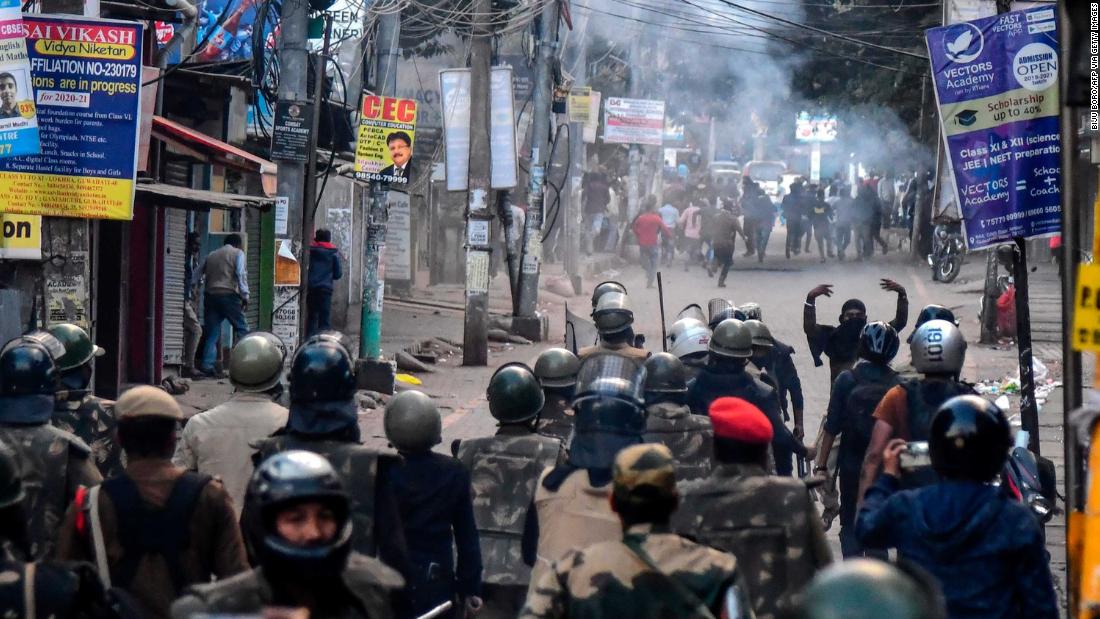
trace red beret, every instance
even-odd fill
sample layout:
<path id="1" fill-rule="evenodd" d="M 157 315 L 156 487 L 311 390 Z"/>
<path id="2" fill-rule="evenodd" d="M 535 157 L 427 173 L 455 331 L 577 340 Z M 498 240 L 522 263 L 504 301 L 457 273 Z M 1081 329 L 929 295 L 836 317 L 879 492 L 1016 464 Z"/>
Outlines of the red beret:
<path id="1" fill-rule="evenodd" d="M 710 405 L 709 416 L 712 422 L 715 437 L 735 440 L 747 443 L 762 444 L 771 442 L 773 438 L 773 429 L 770 422 L 763 412 L 751 403 L 741 398 L 729 397 L 722 397 L 717 399 Z"/>

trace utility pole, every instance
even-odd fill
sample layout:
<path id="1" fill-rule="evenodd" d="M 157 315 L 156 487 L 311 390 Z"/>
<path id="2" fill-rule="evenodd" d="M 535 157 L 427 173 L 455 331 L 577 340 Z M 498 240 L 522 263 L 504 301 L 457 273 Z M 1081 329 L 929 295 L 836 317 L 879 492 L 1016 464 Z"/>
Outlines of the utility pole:
<path id="1" fill-rule="evenodd" d="M 552 117 L 552 93 L 554 69 L 557 58 L 560 11 L 558 0 L 548 0 L 543 6 L 539 24 L 540 28 L 533 108 L 528 207 L 525 224 L 519 291 L 520 295 L 519 310 L 512 323 L 513 332 L 538 342 L 543 339 L 542 319 L 536 313 L 539 277 L 542 259 L 542 237 L 545 191 L 545 176 L 549 161 L 549 139 Z"/>
<path id="2" fill-rule="evenodd" d="M 380 271 L 383 261 L 388 219 L 388 185 L 375 180 L 371 183 L 367 224 L 367 236 L 363 247 L 364 257 L 359 353 L 357 364 L 357 379 L 359 387 L 372 389 L 386 393 L 392 393 L 396 368 L 393 361 L 382 358 L 380 341 L 384 288 L 385 283 Z M 375 67 L 375 86 L 381 96 L 392 96 L 396 95 L 398 47 L 401 23 L 400 13 L 396 12 L 380 16 L 377 33 Z"/>
<path id="3" fill-rule="evenodd" d="M 569 134 L 570 157 L 569 184 L 565 189 L 567 191 L 563 221 L 566 250 L 564 264 L 575 294 L 581 294 L 582 280 L 579 265 L 583 202 L 581 187 L 585 166 L 584 123 L 575 122 L 570 125 Z M 577 54 L 574 65 L 575 85 L 584 88 L 587 84 L 587 28 L 588 18 L 586 14 L 578 30 Z"/>
<path id="4" fill-rule="evenodd" d="M 302 222 L 302 254 L 299 262 L 301 273 L 302 290 L 308 290 L 309 253 L 308 248 L 315 225 L 315 216 L 318 204 L 318 200 L 316 188 L 317 150 L 315 146 L 318 138 L 325 82 L 326 65 L 331 41 L 332 19 L 329 14 L 322 12 L 320 18 L 324 21 L 323 50 L 315 56 L 315 79 L 312 99 L 313 103 L 311 123 L 312 148 L 309 149 L 306 167 Z M 299 316 L 299 329 L 302 334 L 307 334 L 308 316 L 308 297 L 302 297 L 301 308 Z M 328 169 L 325 174 L 332 173 Z"/>
<path id="5" fill-rule="evenodd" d="M 491 162 L 490 155 L 490 119 L 491 26 L 492 0 L 474 0 L 472 12 L 470 62 L 470 156 L 468 171 L 466 226 L 466 296 L 463 341 L 463 366 L 484 366 L 488 364 L 488 299 L 492 213 L 490 199 L 492 193 L 490 185 Z"/>

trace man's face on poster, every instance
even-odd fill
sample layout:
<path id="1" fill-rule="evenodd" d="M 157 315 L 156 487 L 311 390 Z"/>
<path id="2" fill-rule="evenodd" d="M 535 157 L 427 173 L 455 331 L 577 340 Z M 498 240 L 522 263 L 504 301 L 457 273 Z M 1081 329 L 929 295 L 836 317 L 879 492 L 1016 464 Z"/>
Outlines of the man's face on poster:
<path id="1" fill-rule="evenodd" d="M 7 110 L 15 109 L 17 97 L 17 85 L 15 79 L 10 76 L 0 77 L 0 108 Z"/>
<path id="2" fill-rule="evenodd" d="M 411 153 L 411 145 L 400 137 L 393 137 L 388 142 L 388 146 L 391 158 L 395 166 L 400 167 L 404 167 L 410 159 Z"/>

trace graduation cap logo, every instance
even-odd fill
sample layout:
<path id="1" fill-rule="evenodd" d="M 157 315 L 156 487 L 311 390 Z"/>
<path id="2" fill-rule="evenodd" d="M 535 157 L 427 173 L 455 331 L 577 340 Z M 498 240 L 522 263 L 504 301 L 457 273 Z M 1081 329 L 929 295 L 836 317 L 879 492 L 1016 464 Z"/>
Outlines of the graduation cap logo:
<path id="1" fill-rule="evenodd" d="M 974 124 L 977 119 L 977 110 L 962 110 L 954 116 L 957 123 L 962 126 L 969 126 Z"/>

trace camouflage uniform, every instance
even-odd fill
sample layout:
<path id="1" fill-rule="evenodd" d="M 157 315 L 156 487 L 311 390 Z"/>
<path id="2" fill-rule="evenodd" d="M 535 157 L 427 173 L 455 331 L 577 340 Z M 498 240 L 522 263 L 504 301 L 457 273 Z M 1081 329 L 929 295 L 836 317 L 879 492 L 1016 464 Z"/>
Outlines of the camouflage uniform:
<path id="1" fill-rule="evenodd" d="M 80 400 L 57 399 L 51 421 L 52 425 L 75 435 L 90 447 L 94 463 L 104 478 L 114 477 L 122 473 L 124 464 L 122 449 L 115 436 L 116 421 L 113 401 L 85 394 Z"/>
<path id="2" fill-rule="evenodd" d="M 646 432 L 643 439 L 647 442 L 663 444 L 669 448 L 676 461 L 676 476 L 678 480 L 687 480 L 703 478 L 710 472 L 712 431 L 711 424 L 707 417 L 692 414 L 690 408 L 685 405 L 668 402 L 662 402 L 647 406 Z"/>
<path id="3" fill-rule="evenodd" d="M 91 452 L 87 445 L 74 435 L 46 424 L 36 425 L 6 425 L 0 418 L 0 442 L 9 446 L 15 454 L 26 491 L 25 505 L 32 560 L 52 556 L 57 534 L 68 506 L 75 496 L 78 486 L 89 487 L 98 484 L 102 478 L 89 457 Z"/>
<path id="4" fill-rule="evenodd" d="M 768 475 L 760 465 L 719 464 L 707 479 L 681 485 L 683 497 L 680 510 L 673 516 L 674 529 L 689 534 L 703 543 L 732 553 L 739 557 L 757 619 L 773 619 L 793 610 L 797 595 L 812 579 L 817 571 L 831 561 L 831 554 L 812 500 L 805 484 L 801 480 Z"/>
<path id="5" fill-rule="evenodd" d="M 545 398 L 545 403 L 539 414 L 538 427 L 537 431 L 540 435 L 561 441 L 563 445 L 567 445 L 573 433 L 573 414 L 570 407 L 570 401 L 562 395 L 544 390 Z"/>
<path id="6" fill-rule="evenodd" d="M 522 604 L 530 579 L 530 566 L 534 558 L 523 551 L 537 543 L 538 532 L 530 523 L 537 482 L 543 470 L 554 465 L 561 449 L 559 441 L 531 433 L 523 426 L 507 425 L 501 427 L 496 436 L 460 441 L 455 456 L 469 471 L 473 495 L 473 507 L 481 547 L 483 594 L 486 606 L 478 616 L 515 616 Z"/>

